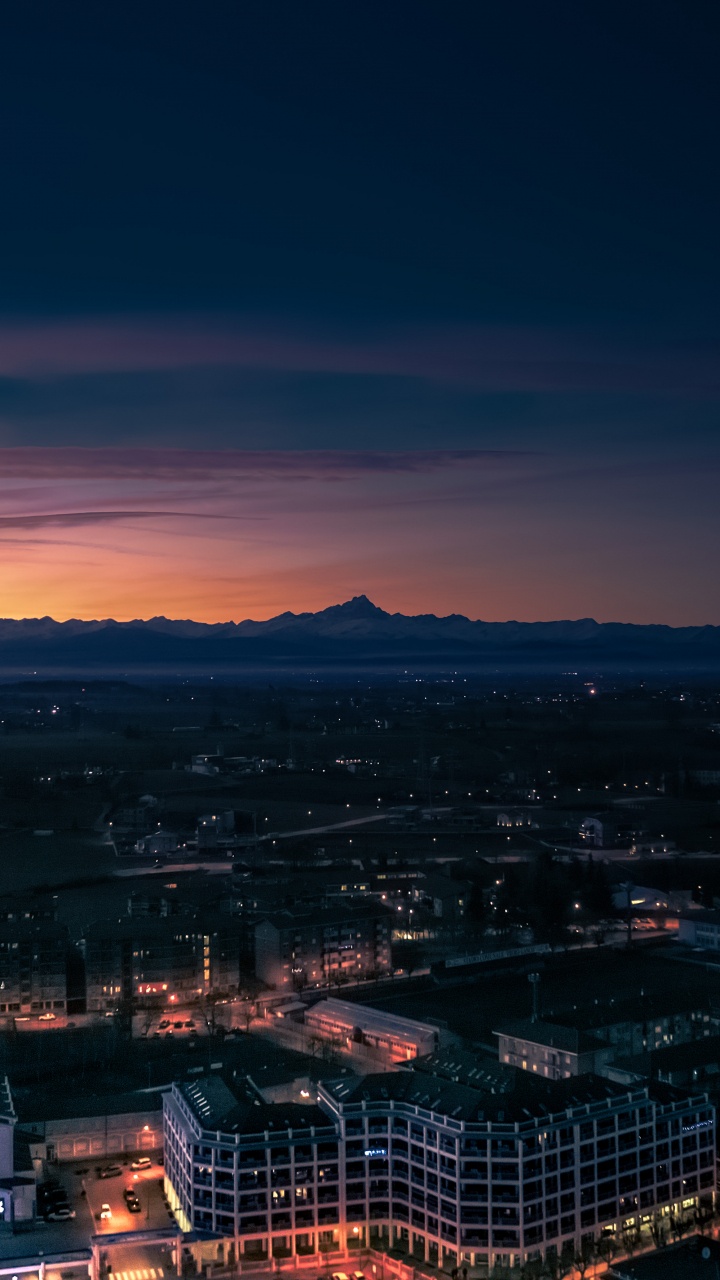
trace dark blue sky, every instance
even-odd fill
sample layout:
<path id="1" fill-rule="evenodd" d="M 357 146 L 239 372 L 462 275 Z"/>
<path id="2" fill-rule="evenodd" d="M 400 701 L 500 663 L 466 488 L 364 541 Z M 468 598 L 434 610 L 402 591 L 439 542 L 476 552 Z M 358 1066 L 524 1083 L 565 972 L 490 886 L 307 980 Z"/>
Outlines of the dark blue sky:
<path id="1" fill-rule="evenodd" d="M 566 541 L 606 560 L 597 606 L 576 596 L 580 562 L 553 593 L 551 613 L 612 615 L 632 601 L 632 546 L 644 546 L 635 572 L 651 585 L 648 619 L 704 621 L 719 613 L 698 582 L 681 604 L 661 578 L 674 554 L 709 569 L 717 554 L 717 528 L 697 508 L 718 462 L 719 215 L 717 58 L 720 10 L 709 3 L 462 3 L 388 2 L 59 4 L 25 1 L 4 11 L 0 68 L 3 186 L 0 246 L 0 446 L 269 450 L 489 450 L 542 457 L 547 510 L 554 509 L 569 475 L 587 501 L 565 500 Z M 468 565 L 465 588 L 458 582 L 452 606 L 474 614 L 516 609 L 486 581 L 481 590 Z M 506 495 L 507 521 L 526 520 L 529 538 L 543 535 L 548 520 L 515 493 Z M 602 516 L 605 541 L 577 541 L 588 512 Z M 416 607 L 441 608 L 446 596 L 418 581 Z M 403 554 L 382 604 L 414 570 Z M 521 569 L 506 547 L 503 575 Z M 616 560 L 619 591 L 609 590 Z"/>

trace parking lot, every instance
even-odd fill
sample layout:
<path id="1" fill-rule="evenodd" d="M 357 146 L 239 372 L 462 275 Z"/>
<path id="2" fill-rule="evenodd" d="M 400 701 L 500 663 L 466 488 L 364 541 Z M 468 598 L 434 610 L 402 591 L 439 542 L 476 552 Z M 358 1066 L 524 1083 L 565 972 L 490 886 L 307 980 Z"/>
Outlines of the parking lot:
<path id="1" fill-rule="evenodd" d="M 171 1040 L 175 1038 L 185 1041 L 208 1035 L 208 1026 L 202 1014 L 196 1009 L 171 1009 L 154 1012 L 146 1011 L 133 1017 L 133 1037 L 145 1039 L 166 1039 Z"/>
<path id="2" fill-rule="evenodd" d="M 76 1166 L 74 1175 L 84 1191 L 95 1234 L 115 1234 L 140 1230 L 172 1227 L 175 1221 L 165 1203 L 163 1192 L 163 1168 L 154 1157 L 150 1168 L 132 1169 L 132 1162 L 125 1158 L 117 1163 L 109 1159 L 100 1164 Z M 125 1192 L 133 1192 L 140 1209 L 130 1211 Z M 103 1176 L 112 1169 L 112 1175 Z"/>

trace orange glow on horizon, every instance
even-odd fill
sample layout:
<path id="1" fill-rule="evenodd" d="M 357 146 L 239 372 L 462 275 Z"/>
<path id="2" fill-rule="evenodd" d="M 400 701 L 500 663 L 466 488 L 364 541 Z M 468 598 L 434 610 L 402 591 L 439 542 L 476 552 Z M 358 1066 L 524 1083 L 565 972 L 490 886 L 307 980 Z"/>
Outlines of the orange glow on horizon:
<path id="1" fill-rule="evenodd" d="M 585 489 L 572 501 L 554 461 L 532 456 L 505 459 L 419 453 L 385 463 L 375 455 L 203 455 L 180 451 L 144 455 L 142 451 L 0 450 L 8 474 L 0 499 L 0 586 L 3 616 L 11 618 L 146 619 L 159 616 L 210 623 L 270 618 L 284 612 L 315 612 L 363 593 L 387 612 L 460 614 L 489 621 L 531 621 L 589 617 L 609 621 L 720 624 L 720 601 L 709 595 L 703 562 L 682 543 L 683 527 L 676 522 L 669 550 L 663 504 L 653 507 L 663 538 L 648 525 L 641 544 L 624 524 L 620 505 L 613 507 L 613 519 L 588 519 Z"/>

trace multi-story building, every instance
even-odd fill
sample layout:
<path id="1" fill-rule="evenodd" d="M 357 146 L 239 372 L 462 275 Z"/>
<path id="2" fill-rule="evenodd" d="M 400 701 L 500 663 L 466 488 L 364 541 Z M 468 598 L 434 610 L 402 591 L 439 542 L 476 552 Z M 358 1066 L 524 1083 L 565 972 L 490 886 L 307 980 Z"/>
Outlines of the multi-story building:
<path id="1" fill-rule="evenodd" d="M 318 1106 L 266 1105 L 246 1087 L 238 1096 L 216 1077 L 176 1085 L 164 1097 L 165 1170 L 168 1194 L 184 1228 L 220 1234 L 236 1259 L 291 1258 L 302 1254 L 334 1252 L 351 1256 L 354 1249 L 400 1250 L 419 1265 L 511 1265 L 572 1248 L 606 1231 L 639 1228 L 661 1214 L 681 1216 L 713 1192 L 715 1181 L 715 1112 L 704 1093 L 691 1096 L 659 1082 L 630 1088 L 591 1076 L 551 1083 L 505 1067 L 513 1078 L 508 1088 L 495 1093 L 411 1070 L 338 1080 L 318 1085 Z"/>
<path id="2" fill-rule="evenodd" d="M 561 1021 L 548 1018 L 541 1020 L 526 1019 L 507 1024 L 494 1033 L 499 1037 L 499 1060 L 555 1079 L 590 1071 L 603 1074 L 608 1063 L 622 1057 L 629 1057 L 677 1044 L 686 1044 L 716 1035 L 720 1029 L 720 1012 L 695 1000 L 662 997 L 642 998 L 616 1002 L 612 998 L 600 1009 L 569 1015 Z"/>
<path id="3" fill-rule="evenodd" d="M 308 986 L 320 986 L 389 973 L 391 966 L 390 939 L 392 916 L 383 906 L 371 901 L 355 904 L 338 904 L 332 907 L 298 908 L 286 909 L 267 916 L 255 926 L 255 971 L 258 978 L 278 990 L 300 990 Z"/>
<path id="4" fill-rule="evenodd" d="M 525 1019 L 511 1023 L 493 1034 L 498 1036 L 498 1054 L 500 1062 L 531 1072 L 552 1080 L 558 1080 L 591 1072 L 598 1073 L 614 1057 L 614 1050 L 594 1037 L 573 1027 L 566 1027 L 537 1020 Z"/>
<path id="5" fill-rule="evenodd" d="M 26 1137 L 17 1133 L 17 1117 L 8 1081 L 7 1077 L 0 1079 L 0 1234 L 20 1231 L 32 1225 L 36 1209 L 35 1174 Z"/>
<path id="6" fill-rule="evenodd" d="M 67 928 L 50 920 L 39 922 L 17 922 L 3 921 L 0 925 L 0 1022 L 19 1016 L 61 1015 L 67 1011 L 67 963 L 69 940 Z"/>
<path id="7" fill-rule="evenodd" d="M 164 1006 L 185 1004 L 211 992 L 236 992 L 239 979 L 240 931 L 231 917 L 222 921 L 171 915 L 167 918 L 127 917 L 119 921 L 95 924 L 88 929 L 84 941 L 88 1013 L 114 1010 L 121 1004 L 153 1003 Z"/>
<path id="8" fill-rule="evenodd" d="M 231 1245 L 235 1259 L 283 1258 L 338 1250 L 344 1242 L 339 1156 L 339 1130 L 334 1118 L 316 1106 L 293 1103 L 265 1104 L 249 1085 L 233 1092 L 218 1077 L 206 1077 L 191 1083 L 177 1084 L 163 1096 L 165 1179 L 170 1201 L 183 1230 L 217 1233 Z"/>
<path id="9" fill-rule="evenodd" d="M 686 915 L 680 915 L 678 922 L 678 942 L 691 947 L 697 947 L 708 950 L 720 950 L 720 911 L 709 909 L 696 909 Z"/>

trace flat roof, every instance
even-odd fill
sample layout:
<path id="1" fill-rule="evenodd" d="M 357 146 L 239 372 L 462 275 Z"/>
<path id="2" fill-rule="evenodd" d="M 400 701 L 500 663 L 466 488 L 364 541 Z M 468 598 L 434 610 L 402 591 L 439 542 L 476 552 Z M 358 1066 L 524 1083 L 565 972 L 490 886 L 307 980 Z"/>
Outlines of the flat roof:
<path id="1" fill-rule="evenodd" d="M 312 1126 L 320 1128 L 333 1128 L 333 1120 L 316 1105 L 295 1103 L 264 1103 L 249 1080 L 239 1082 L 232 1090 L 219 1076 L 203 1076 L 192 1082 L 174 1086 L 192 1109 L 197 1120 L 205 1130 L 248 1135 L 279 1134 L 288 1130 L 307 1130 Z"/>
<path id="2" fill-rule="evenodd" d="M 493 1032 L 494 1035 L 520 1039 L 537 1046 L 554 1048 L 561 1052 L 577 1055 L 586 1052 L 596 1051 L 604 1047 L 602 1041 L 574 1027 L 527 1018 L 514 1021 Z"/>
<path id="3" fill-rule="evenodd" d="M 393 912 L 370 897 L 359 903 L 351 902 L 343 902 L 331 906 L 306 904 L 269 911 L 259 920 L 258 924 L 269 923 L 279 931 L 297 928 L 329 927 L 346 925 L 370 919 L 377 920 L 391 917 Z"/>
<path id="4" fill-rule="evenodd" d="M 390 1033 L 401 1039 L 414 1042 L 418 1036 L 437 1035 L 437 1028 L 433 1025 L 375 1008 L 368 1005 L 362 1005 L 330 997 L 315 1004 L 309 1009 L 306 1015 L 320 1015 L 340 1022 L 352 1029 L 357 1028 L 363 1031 L 376 1031 Z"/>
<path id="5" fill-rule="evenodd" d="M 688 1092 L 657 1081 L 644 1082 L 631 1088 L 597 1076 L 586 1074 L 558 1081 L 551 1081 L 513 1067 L 501 1066 L 513 1083 L 506 1091 L 499 1092 L 493 1080 L 474 1087 L 410 1070 L 371 1075 L 360 1078 L 324 1081 L 321 1087 L 341 1106 L 369 1101 L 389 1104 L 391 1100 L 410 1104 L 456 1120 L 505 1124 L 524 1124 L 536 1120 L 565 1120 L 573 1112 L 590 1105 L 632 1102 L 636 1106 L 645 1096 L 665 1104 L 689 1097 Z"/>
<path id="6" fill-rule="evenodd" d="M 611 1264 L 608 1274 L 620 1280 L 704 1280 L 716 1280 L 720 1263 L 720 1247 L 716 1241 L 697 1235 L 687 1240 L 652 1252 L 641 1257 Z"/>
<path id="7" fill-rule="evenodd" d="M 111 1093 L 67 1098 L 60 1092 L 49 1094 L 39 1100 L 37 1095 L 19 1103 L 20 1120 L 24 1126 L 59 1120 L 83 1119 L 92 1117 L 155 1112 L 162 1112 L 162 1094 L 170 1085 L 166 1085 L 161 1088 L 123 1093 Z"/>

